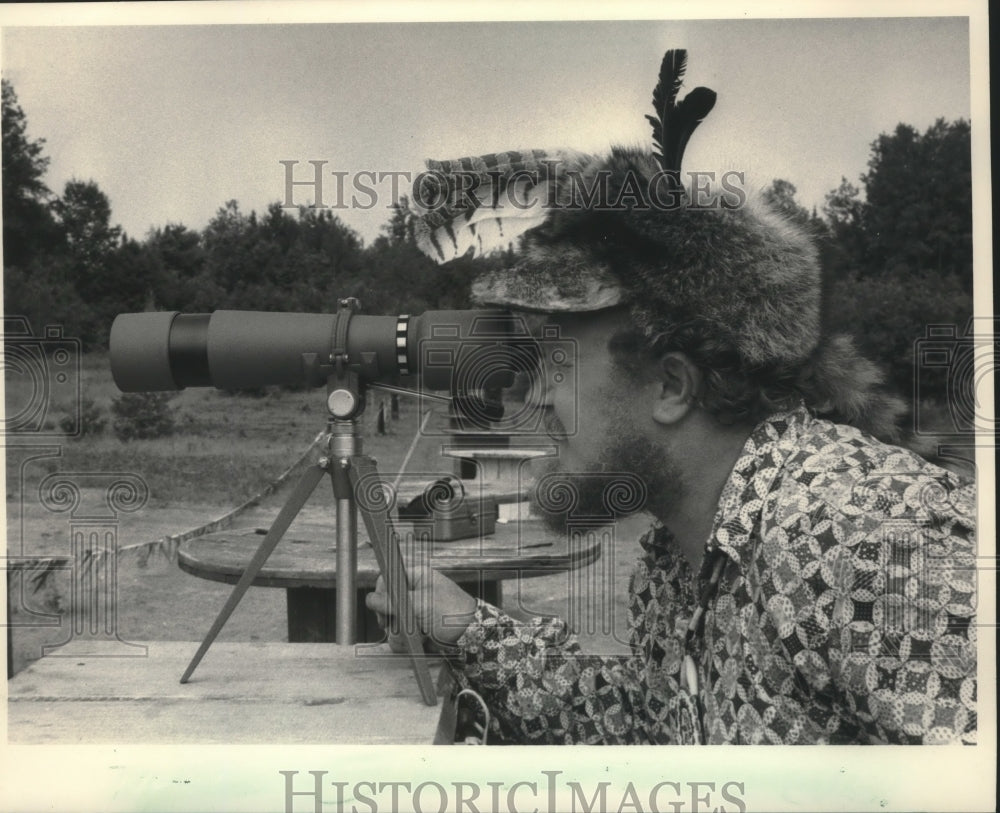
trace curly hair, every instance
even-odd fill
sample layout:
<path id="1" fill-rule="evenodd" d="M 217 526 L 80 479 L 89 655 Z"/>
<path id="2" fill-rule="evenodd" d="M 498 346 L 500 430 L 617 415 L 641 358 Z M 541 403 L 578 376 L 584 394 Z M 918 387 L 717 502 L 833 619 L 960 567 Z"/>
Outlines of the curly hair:
<path id="1" fill-rule="evenodd" d="M 803 404 L 819 416 L 850 425 L 891 442 L 899 439 L 898 422 L 905 409 L 904 403 L 885 389 L 882 375 L 876 366 L 858 353 L 851 338 L 843 333 L 823 337 L 811 354 L 801 361 L 781 361 L 765 364 L 750 364 L 743 360 L 724 330 L 696 318 L 671 322 L 648 334 L 636 327 L 615 334 L 609 341 L 609 349 L 621 368 L 633 378 L 648 378 L 665 354 L 678 351 L 687 356 L 703 373 L 703 387 L 696 404 L 723 425 L 754 425 L 771 414 Z M 649 324 L 649 314 L 639 305 L 633 309 L 634 322 Z"/>

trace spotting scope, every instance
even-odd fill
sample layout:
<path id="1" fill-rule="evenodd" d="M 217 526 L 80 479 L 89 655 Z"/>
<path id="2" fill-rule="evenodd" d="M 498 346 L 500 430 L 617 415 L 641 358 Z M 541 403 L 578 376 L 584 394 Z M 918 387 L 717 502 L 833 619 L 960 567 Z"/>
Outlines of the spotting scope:
<path id="1" fill-rule="evenodd" d="M 512 385 L 515 373 L 532 369 L 536 355 L 535 345 L 522 320 L 500 310 L 453 310 L 427 311 L 419 315 L 367 315 L 358 313 L 356 302 L 343 300 L 337 313 L 293 313 L 219 310 L 209 314 L 185 314 L 177 312 L 122 313 L 115 319 L 110 332 L 110 360 L 114 381 L 122 392 L 147 392 L 211 386 L 228 390 L 253 389 L 271 385 L 323 386 L 337 369 L 345 368 L 363 382 L 391 385 L 408 376 L 417 376 L 422 389 L 461 392 L 494 390 Z"/>

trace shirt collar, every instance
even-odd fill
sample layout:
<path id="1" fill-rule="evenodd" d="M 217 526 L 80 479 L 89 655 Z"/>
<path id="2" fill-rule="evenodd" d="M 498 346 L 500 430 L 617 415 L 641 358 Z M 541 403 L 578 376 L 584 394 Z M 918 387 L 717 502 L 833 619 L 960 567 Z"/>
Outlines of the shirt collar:
<path id="1" fill-rule="evenodd" d="M 756 426 L 748 438 L 722 491 L 706 550 L 709 555 L 718 550 L 742 565 L 749 556 L 749 543 L 753 530 L 758 524 L 765 498 L 769 494 L 789 452 L 793 449 L 803 430 L 813 420 L 804 405 L 794 409 L 773 414 Z"/>
<path id="2" fill-rule="evenodd" d="M 746 441 L 722 491 L 707 544 L 702 570 L 706 569 L 716 551 L 721 551 L 741 565 L 749 555 L 749 540 L 754 527 L 758 524 L 765 496 L 769 493 L 789 451 L 794 448 L 803 430 L 813 419 L 805 407 L 801 407 L 773 414 L 756 426 Z M 657 522 L 639 541 L 645 551 L 661 554 L 673 547 L 673 537 L 668 528 Z"/>

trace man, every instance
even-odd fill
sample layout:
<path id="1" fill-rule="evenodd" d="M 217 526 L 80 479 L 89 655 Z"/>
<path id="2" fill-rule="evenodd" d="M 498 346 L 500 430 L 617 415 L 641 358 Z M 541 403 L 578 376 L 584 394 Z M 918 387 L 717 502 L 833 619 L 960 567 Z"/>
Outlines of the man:
<path id="1" fill-rule="evenodd" d="M 556 524 L 567 508 L 548 498 L 560 483 L 583 505 L 607 505 L 602 489 L 620 472 L 638 477 L 655 527 L 643 537 L 630 591 L 631 657 L 588 657 L 559 618 L 520 619 L 470 597 L 441 575 L 415 571 L 412 581 L 420 624 L 447 650 L 458 684 L 477 692 L 489 709 L 492 740 L 527 743 L 927 743 L 975 741 L 974 493 L 971 484 L 861 430 L 889 436 L 899 409 L 894 399 L 879 391 L 879 376 L 844 337 L 825 330 L 816 253 L 807 237 L 747 194 L 706 200 L 680 183 L 680 162 L 686 140 L 714 103 L 714 93 L 700 87 L 676 104 L 686 55 L 668 51 L 654 95 L 656 153 L 615 149 L 607 159 L 571 154 L 512 153 L 431 165 L 438 195 L 416 225 L 422 246 L 441 260 L 521 232 L 524 240 L 513 267 L 476 282 L 473 291 L 480 304 L 544 313 L 577 343 L 576 374 L 548 384 L 544 395 L 562 471 L 538 478 L 535 503 Z M 381 613 L 392 612 L 380 587 L 368 604 Z"/>

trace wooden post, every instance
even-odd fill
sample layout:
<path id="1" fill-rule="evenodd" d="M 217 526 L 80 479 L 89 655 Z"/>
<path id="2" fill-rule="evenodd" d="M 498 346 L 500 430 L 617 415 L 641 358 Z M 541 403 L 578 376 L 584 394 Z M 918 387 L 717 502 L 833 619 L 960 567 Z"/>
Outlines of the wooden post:
<path id="1" fill-rule="evenodd" d="M 377 426 L 376 430 L 379 435 L 386 435 L 385 401 L 381 399 L 377 416 Z"/>
<path id="2" fill-rule="evenodd" d="M 12 619 L 13 613 L 13 605 L 11 601 L 11 583 L 13 575 L 13 571 L 8 567 L 7 574 L 7 590 L 6 594 L 7 606 L 7 622 L 6 633 L 7 655 L 7 679 L 10 680 L 13 676 L 13 646 L 12 641 L 14 624 Z"/>

